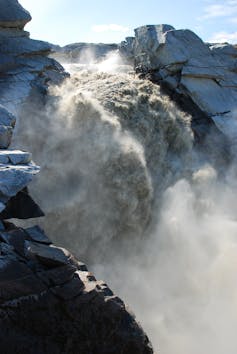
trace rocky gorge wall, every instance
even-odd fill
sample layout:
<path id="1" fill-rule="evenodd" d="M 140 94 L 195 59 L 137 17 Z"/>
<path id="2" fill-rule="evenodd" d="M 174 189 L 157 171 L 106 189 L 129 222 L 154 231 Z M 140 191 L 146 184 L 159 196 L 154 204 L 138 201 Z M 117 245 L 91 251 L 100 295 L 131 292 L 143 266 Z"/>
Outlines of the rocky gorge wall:
<path id="1" fill-rule="evenodd" d="M 234 108 L 235 94 L 235 47 L 227 45 L 206 45 L 191 31 L 174 29 L 169 25 L 143 26 L 135 31 L 135 36 L 120 45 L 119 65 L 116 67 L 116 53 L 106 55 L 100 63 L 74 63 L 72 76 L 65 79 L 61 66 L 46 56 L 48 51 L 30 51 L 31 44 L 35 49 L 35 42 L 23 34 L 24 21 L 29 20 L 29 14 L 14 1 L 8 3 L 19 11 L 15 21 L 22 49 L 27 42 L 28 52 L 10 52 L 17 67 L 16 86 L 14 82 L 15 74 L 5 67 L 1 74 L 9 84 L 11 95 L 7 101 L 7 89 L 3 90 L 3 113 L 7 116 L 3 122 L 3 140 L 10 142 L 15 118 L 8 110 L 20 108 L 12 146 L 29 150 L 41 168 L 40 176 L 29 186 L 30 194 L 25 187 L 38 169 L 30 160 L 30 154 L 11 150 L 3 151 L 1 168 L 14 176 L 18 182 L 23 179 L 15 173 L 24 170 L 24 183 L 19 185 L 14 198 L 10 194 L 13 179 L 6 178 L 2 188 L 1 273 L 1 298 L 2 344 L 5 352 L 38 352 L 127 353 L 153 353 L 148 338 L 120 299 L 114 295 L 105 283 L 96 281 L 93 275 L 64 248 L 53 246 L 41 228 L 29 225 L 23 229 L 5 221 L 11 217 L 26 217 L 41 216 L 42 212 L 30 195 L 37 201 L 46 213 L 46 217 L 39 222 L 58 245 L 69 248 L 87 262 L 99 276 L 109 281 L 118 294 L 131 304 L 144 327 L 148 331 L 156 350 L 166 354 L 181 353 L 197 354 L 201 351 L 218 354 L 236 354 L 235 330 L 236 326 L 236 243 L 237 221 L 235 209 L 236 187 L 235 136 L 228 133 L 235 130 Z M 22 81 L 18 80 L 19 69 L 27 74 Z M 126 64 L 121 68 L 121 54 L 126 57 Z M 38 63 L 51 62 L 38 71 Z M 12 41 L 8 38 L 2 48 L 6 48 Z M 4 34 L 9 19 L 5 17 Z M 218 97 L 218 104 L 215 108 L 214 97 Z M 20 83 L 27 89 L 20 92 Z M 128 61 L 134 68 L 127 66 Z"/>
<path id="2" fill-rule="evenodd" d="M 31 124 L 23 107 L 28 98 L 43 103 L 50 83 L 55 84 L 61 82 L 67 76 L 59 63 L 48 57 L 50 46 L 46 43 L 30 39 L 28 33 L 24 31 L 24 26 L 31 18 L 29 13 L 15 0 L 0 0 L 0 165 L 0 303 L 1 351 L 6 354 L 21 353 L 122 353 L 153 353 L 152 347 L 146 335 L 122 301 L 101 281 L 97 281 L 84 264 L 79 261 L 63 248 L 55 247 L 39 226 L 31 226 L 24 229 L 6 220 L 14 218 L 17 224 L 17 219 L 26 219 L 40 217 L 45 215 L 29 194 L 28 185 L 39 169 L 32 161 L 31 153 L 10 148 L 14 126 L 19 124 L 19 113 L 25 113 L 21 117 Z M 18 134 L 17 128 L 13 134 Z"/>
<path id="3" fill-rule="evenodd" d="M 135 36 L 121 43 L 120 50 L 123 55 L 133 62 L 137 72 L 159 84 L 164 90 L 178 105 L 182 109 L 192 114 L 193 120 L 192 125 L 194 133 L 199 144 L 204 144 L 205 155 L 210 150 L 211 156 L 215 155 L 211 145 L 219 144 L 219 153 L 226 154 L 224 150 L 229 146 L 235 156 L 236 116 L 236 65 L 237 51 L 236 47 L 227 43 L 219 44 L 212 44 L 204 43 L 196 34 L 189 30 L 177 30 L 169 25 L 151 25 L 139 27 L 135 31 Z"/>

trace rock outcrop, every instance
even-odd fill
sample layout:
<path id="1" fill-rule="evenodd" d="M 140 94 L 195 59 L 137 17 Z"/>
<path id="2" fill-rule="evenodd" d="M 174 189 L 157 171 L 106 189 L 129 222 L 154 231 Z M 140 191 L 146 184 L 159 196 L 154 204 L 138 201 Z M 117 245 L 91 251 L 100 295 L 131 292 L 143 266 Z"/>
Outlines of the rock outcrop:
<path id="1" fill-rule="evenodd" d="M 23 353 L 35 354 L 80 353 L 117 354 L 121 353 L 132 354 L 149 354 L 153 353 L 148 339 L 140 327 L 135 321 L 133 316 L 129 313 L 124 304 L 108 287 L 104 282 L 96 280 L 84 264 L 79 262 L 68 252 L 64 249 L 53 246 L 42 230 L 38 227 L 32 227 L 24 230 L 5 222 L 1 224 L 0 237 L 0 329 L 1 350 L 4 354 Z"/>
<path id="2" fill-rule="evenodd" d="M 1 0 L 0 5 L 0 27 L 9 29 L 12 28 L 19 29 L 23 29 L 27 22 L 31 21 L 31 17 L 28 11 L 23 8 L 18 2 L 17 0 L 8 1 L 4 0 Z"/>
<path id="3" fill-rule="evenodd" d="M 210 126 L 212 129 L 213 133 L 217 135 L 217 129 L 230 141 L 232 145 L 236 145 L 237 134 L 236 115 L 237 81 L 237 72 L 236 67 L 237 49 L 233 46 L 227 44 L 219 45 L 210 45 L 206 44 L 194 33 L 189 30 L 175 30 L 172 26 L 166 25 L 151 25 L 139 27 L 135 31 L 135 38 L 129 40 L 122 43 L 120 47 L 122 54 L 130 58 L 133 54 L 134 65 L 137 71 L 143 73 L 146 77 L 150 77 L 152 81 L 159 83 L 172 98 L 185 110 L 192 114 L 194 130 L 200 140 L 205 140 L 202 132 L 208 133 L 210 140 Z"/>
<path id="4" fill-rule="evenodd" d="M 12 112 L 16 112 L 18 106 L 35 90 L 39 93 L 44 93 L 47 89 L 49 82 L 59 82 L 65 75 L 62 66 L 53 59 L 47 56 L 51 50 L 51 45 L 45 42 L 30 39 L 28 32 L 24 31 L 24 26 L 31 18 L 29 13 L 19 4 L 17 0 L 1 0 L 0 5 L 0 51 L 1 55 L 0 60 L 0 103 Z"/>
<path id="5" fill-rule="evenodd" d="M 55 58 L 62 62 L 75 63 L 79 62 L 85 64 L 89 64 L 93 62 L 100 61 L 107 57 L 105 56 L 112 51 L 118 50 L 118 44 L 89 43 L 83 43 L 77 43 L 69 44 L 63 47 L 52 45 L 52 49 L 54 52 L 54 58 Z"/>
<path id="6" fill-rule="evenodd" d="M 0 104 L 0 219 L 12 217 L 26 218 L 42 216 L 44 214 L 34 202 L 29 195 L 26 188 L 35 174 L 39 173 L 39 167 L 33 163 L 31 154 L 27 152 L 18 150 L 7 150 L 11 142 L 13 130 L 16 120 L 15 116 L 7 110 Z M 23 199 L 25 203 L 22 203 Z"/>
<path id="7" fill-rule="evenodd" d="M 28 192 L 27 186 L 39 169 L 32 161 L 31 154 L 25 151 L 9 149 L 16 120 L 15 113 L 22 109 L 22 105 L 31 94 L 38 96 L 46 93 L 49 83 L 59 83 L 66 75 L 61 66 L 53 59 L 47 57 L 51 46 L 44 42 L 31 40 L 28 33 L 23 30 L 24 26 L 31 18 L 28 12 L 15 0 L 0 0 L 0 164 L 0 329 L 1 351 L 5 354 L 79 353 L 150 354 L 154 352 L 146 335 L 123 303 L 108 287 L 104 282 L 96 280 L 83 263 L 79 262 L 66 250 L 53 245 L 42 229 L 37 226 L 22 229 L 5 220 L 18 217 L 23 219 L 43 216 L 43 212 L 32 199 Z"/>

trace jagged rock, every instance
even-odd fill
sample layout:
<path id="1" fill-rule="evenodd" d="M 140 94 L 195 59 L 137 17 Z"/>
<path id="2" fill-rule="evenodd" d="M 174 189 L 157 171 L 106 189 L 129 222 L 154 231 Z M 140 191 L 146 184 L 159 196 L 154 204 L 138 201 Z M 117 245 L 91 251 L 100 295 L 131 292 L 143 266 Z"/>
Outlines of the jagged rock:
<path id="1" fill-rule="evenodd" d="M 20 354 L 64 353 L 123 354 L 152 354 L 153 350 L 147 337 L 123 303 L 108 287 L 104 282 L 96 280 L 94 276 L 86 270 L 82 270 L 72 255 L 66 253 L 62 262 L 52 264 L 51 260 L 62 259 L 58 254 L 58 248 L 37 243 L 39 248 L 44 247 L 43 256 L 45 260 L 42 264 L 42 258 L 33 257 L 29 259 L 29 244 L 31 248 L 33 242 L 29 242 L 27 232 L 11 225 L 11 229 L 0 233 L 0 329 L 1 351 L 5 354 L 19 353 Z"/>
<path id="2" fill-rule="evenodd" d="M 15 126 L 16 119 L 14 115 L 7 110 L 3 105 L 0 105 L 0 219 L 6 219 L 16 217 L 24 219 L 27 218 L 43 216 L 44 214 L 38 206 L 29 195 L 27 190 L 24 189 L 32 179 L 35 174 L 39 172 L 39 167 L 31 162 L 32 156 L 30 153 L 18 150 L 5 150 L 10 145 L 14 126 Z"/>
<path id="3" fill-rule="evenodd" d="M 39 167 L 32 163 L 24 165 L 23 164 L 19 165 L 5 164 L 0 164 L 0 202 L 7 202 L 10 198 L 14 196 L 20 191 L 27 186 L 32 179 L 35 174 L 39 172 Z"/>
<path id="4" fill-rule="evenodd" d="M 73 277 L 78 268 L 75 266 L 71 264 L 66 264 L 68 265 L 63 265 L 59 267 L 47 270 L 43 270 L 38 272 L 37 275 L 41 280 L 49 286 L 53 284 L 54 286 L 62 285 L 67 282 L 71 280 L 72 280 Z"/>
<path id="5" fill-rule="evenodd" d="M 27 265 L 22 263 L 18 260 L 12 260 L 8 255 L 4 255 L 0 257 L 0 313 L 1 311 L 1 307 L 3 303 L 16 298 L 25 296 L 30 295 L 36 293 L 40 293 L 45 290 L 46 290 L 46 286 L 40 280 L 36 278 L 34 274 Z M 2 331 L 2 325 L 1 328 Z"/>
<path id="6" fill-rule="evenodd" d="M 0 128 L 0 149 L 4 149 L 8 147 L 10 145 L 13 131 L 12 132 L 12 127 L 9 127 L 1 125 Z"/>
<path id="7" fill-rule="evenodd" d="M 225 140 L 231 140 L 233 148 L 237 141 L 237 126 L 235 116 L 237 92 L 237 85 L 236 62 L 237 53 L 236 48 L 227 44 L 223 45 L 207 45 L 195 34 L 188 30 L 176 30 L 172 27 L 168 25 L 152 25 L 139 27 L 135 31 L 135 37 L 132 43 L 132 49 L 127 42 L 128 50 L 133 51 L 134 63 L 138 71 L 142 72 L 145 76 L 155 82 L 159 83 L 172 98 L 176 96 L 176 101 L 181 107 L 180 102 L 185 100 L 192 102 L 191 109 L 186 112 L 191 113 L 195 104 L 201 113 L 193 125 L 199 130 L 194 134 L 198 135 L 202 129 L 199 125 L 199 121 L 205 122 L 208 132 L 210 132 L 207 126 L 214 125 L 218 128 L 212 128 L 216 137 L 219 129 L 219 141 L 221 146 L 226 146 Z M 206 141 L 206 135 L 203 135 L 202 141 Z M 209 146 L 214 145 L 212 140 Z M 210 142 L 212 137 L 209 134 Z M 187 108 L 189 104 L 184 105 Z"/>
<path id="8" fill-rule="evenodd" d="M 16 118 L 13 114 L 8 111 L 4 106 L 0 105 L 0 125 L 9 126 L 15 127 Z"/>
<path id="9" fill-rule="evenodd" d="M 25 253 L 25 248 L 24 250 L 26 236 L 23 230 L 19 229 L 19 230 L 14 229 L 6 233 L 5 231 L 0 233 L 0 235 L 1 241 L 5 242 L 14 248 L 14 249 L 17 253 L 18 254 L 24 257 Z"/>
<path id="10" fill-rule="evenodd" d="M 44 213 L 31 197 L 28 193 L 27 187 L 23 189 L 23 190 L 19 192 L 14 196 L 9 199 L 4 209 L 0 214 L 0 220 L 11 219 L 11 218 L 26 219 L 40 217 L 44 216 Z M 43 238 L 43 234 L 41 237 Z M 40 237 L 39 234 L 38 237 Z"/>
<path id="11" fill-rule="evenodd" d="M 10 145 L 13 132 L 13 129 L 15 125 L 16 120 L 15 116 L 8 111 L 4 106 L 0 105 L 0 149 L 2 149 L 6 148 Z M 1 163 L 2 163 L 1 161 L 6 161 L 6 157 L 2 156 L 1 155 L 1 159 L 0 164 Z M 4 163 L 6 163 L 6 162 L 2 162 Z"/>
<path id="12" fill-rule="evenodd" d="M 31 17 L 28 11 L 27 11 L 19 4 L 17 0 L 1 0 L 0 3 L 0 27 L 9 28 L 16 28 L 23 29 L 26 23 L 30 21 Z"/>
<path id="13" fill-rule="evenodd" d="M 134 46 L 135 38 L 133 37 L 126 37 L 124 42 L 123 40 L 118 47 L 119 49 L 119 51 L 124 58 L 125 56 L 128 62 L 132 62 L 134 58 Z"/>
<path id="14" fill-rule="evenodd" d="M 30 227 L 25 230 L 26 233 L 30 236 L 31 240 L 37 242 L 45 244 L 51 244 L 51 242 L 49 238 L 46 235 L 42 229 L 38 226 L 33 226 L 35 227 Z"/>
<path id="15" fill-rule="evenodd" d="M 64 249 L 53 246 L 50 246 L 37 243 L 29 241 L 26 241 L 26 256 L 30 259 L 35 259 L 35 258 L 39 260 L 39 262 L 49 267 L 52 266 L 57 266 L 64 265 L 69 263 L 70 256 L 69 252 Z"/>

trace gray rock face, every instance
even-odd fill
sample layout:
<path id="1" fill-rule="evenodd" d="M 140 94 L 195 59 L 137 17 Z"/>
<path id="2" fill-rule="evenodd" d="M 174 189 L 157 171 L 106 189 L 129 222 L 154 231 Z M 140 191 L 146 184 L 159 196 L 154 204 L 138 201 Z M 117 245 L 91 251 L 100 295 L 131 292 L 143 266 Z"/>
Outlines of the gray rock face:
<path id="1" fill-rule="evenodd" d="M 17 104 L 22 104 L 29 96 L 36 86 L 38 92 L 47 90 L 47 82 L 51 80 L 48 73 L 52 73 L 61 77 L 61 80 L 64 76 L 62 67 L 52 59 L 48 59 L 47 55 L 50 51 L 50 45 L 44 42 L 31 40 L 28 33 L 23 30 L 24 26 L 31 18 L 30 14 L 15 0 L 0 0 L 0 68 L 1 72 L 0 85 L 0 191 L 0 204 L 1 218 L 13 216 L 23 217 L 41 215 L 43 214 L 27 193 L 23 191 L 36 173 L 40 170 L 35 164 L 31 162 L 31 154 L 18 150 L 6 150 L 11 143 L 14 128 L 16 121 L 16 116 L 10 112 L 16 113 L 20 108 Z M 3 211 L 7 205 L 7 210 Z M 29 210 L 32 206 L 32 212 Z M 24 203 L 27 207 L 23 207 Z"/>
<path id="2" fill-rule="evenodd" d="M 32 179 L 35 174 L 39 172 L 39 167 L 32 162 L 31 161 L 32 157 L 30 153 L 18 150 L 5 150 L 10 145 L 14 126 L 16 119 L 14 115 L 1 105 L 0 106 L 0 213 L 4 210 L 9 200 L 14 197 L 27 186 Z"/>
<path id="3" fill-rule="evenodd" d="M 42 229 L 38 226 L 34 226 L 26 229 L 25 232 L 28 234 L 32 241 L 37 242 L 44 244 L 51 244 L 51 242 L 48 237 L 47 237 Z"/>
<path id="4" fill-rule="evenodd" d="M 5 150 L 10 145 L 14 126 L 16 119 L 14 115 L 10 113 L 7 109 L 0 105 L 0 213 L 5 209 L 7 204 L 12 197 L 14 197 L 21 191 L 25 188 L 32 179 L 35 174 L 39 172 L 39 167 L 32 162 L 31 161 L 32 157 L 30 153 L 18 150 Z"/>
<path id="5" fill-rule="evenodd" d="M 75 259 L 69 252 L 54 246 L 46 245 L 35 239 L 33 243 L 28 232 L 5 223 L 5 230 L 0 232 L 0 329 L 1 349 L 3 353 L 12 354 L 16 352 L 20 354 L 51 353 L 57 354 L 61 353 L 130 354 L 152 354 L 153 350 L 147 337 L 124 304 L 109 288 L 104 282 L 96 280 L 86 267 Z"/>
<path id="6" fill-rule="evenodd" d="M 26 23 L 30 21 L 31 17 L 28 11 L 27 11 L 19 4 L 17 0 L 0 0 L 0 27 L 7 28 L 12 28 L 23 29 Z"/>
<path id="7" fill-rule="evenodd" d="M 124 57 L 127 59 L 128 63 L 132 63 L 134 59 L 134 50 L 135 38 L 133 37 L 127 37 L 126 36 L 125 41 L 122 41 L 119 46 L 119 52 L 121 53 L 122 57 Z"/>
<path id="8" fill-rule="evenodd" d="M 65 75 L 63 68 L 53 59 L 47 57 L 51 50 L 51 45 L 45 42 L 29 39 L 29 33 L 23 30 L 25 24 L 31 20 L 30 14 L 15 0 L 0 0 L 0 7 L 0 70 L 5 73 L 0 79 L 0 104 L 12 112 L 17 113 L 17 105 L 22 104 L 29 95 L 34 91 L 45 93 L 50 82 L 58 83 Z M 11 130 L 1 128 L 0 133 L 0 140 L 2 135 L 6 137 L 4 143 L 1 147 L 6 148 L 10 141 L 11 137 Z"/>
<path id="9" fill-rule="evenodd" d="M 14 127 L 15 125 L 16 119 L 14 115 L 12 114 L 5 108 L 1 105 L 0 106 L 0 124 L 5 126 Z"/>
<path id="10" fill-rule="evenodd" d="M 109 44 L 97 43 L 99 44 L 91 43 L 72 43 L 74 44 L 69 44 L 63 47 L 55 46 L 52 47 L 53 51 L 55 52 L 54 57 L 60 61 L 71 62 L 79 62 L 85 64 L 89 64 L 89 63 L 104 59 L 109 52 L 114 51 L 118 49 L 118 44 Z"/>
<path id="11" fill-rule="evenodd" d="M 31 162 L 31 154 L 27 152 L 25 152 L 18 150 L 0 150 L 0 163 L 1 163 L 5 164 L 10 163 L 14 165 L 27 164 Z"/>
<path id="12" fill-rule="evenodd" d="M 236 48 L 228 44 L 222 45 L 207 45 L 195 34 L 188 30 L 176 30 L 172 27 L 167 25 L 153 25 L 151 26 L 144 26 L 135 30 L 135 38 L 132 47 L 135 66 L 143 72 L 151 73 L 153 80 L 168 87 L 173 93 L 191 99 L 196 106 L 206 115 L 206 119 L 211 120 L 222 133 L 235 145 L 237 140 L 236 108 L 237 92 L 237 79 L 236 62 L 237 52 Z M 128 44 L 128 51 L 132 49 Z"/>
<path id="13" fill-rule="evenodd" d="M 5 202 L 6 201 L 17 194 L 21 190 L 29 184 L 33 177 L 33 175 L 37 173 L 39 169 L 36 165 L 32 164 L 23 164 L 19 165 L 5 164 L 0 164 L 0 187 L 1 201 Z"/>
<path id="14" fill-rule="evenodd" d="M 13 132 L 13 129 L 15 125 L 16 118 L 8 111 L 1 105 L 0 106 L 0 148 L 2 149 L 6 148 L 10 145 Z M 3 157 L 5 156 L 1 156 L 0 162 L 3 158 L 4 161 L 8 161 Z M 2 162 L 5 163 L 7 162 Z"/>

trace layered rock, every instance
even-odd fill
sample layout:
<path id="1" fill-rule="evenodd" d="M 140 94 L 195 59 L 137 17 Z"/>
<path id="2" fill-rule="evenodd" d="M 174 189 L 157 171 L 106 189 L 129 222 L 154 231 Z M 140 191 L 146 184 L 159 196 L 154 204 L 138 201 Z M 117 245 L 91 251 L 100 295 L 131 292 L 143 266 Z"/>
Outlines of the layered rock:
<path id="1" fill-rule="evenodd" d="M 88 271 L 86 266 L 78 261 L 68 252 L 64 249 L 53 246 L 42 230 L 38 227 L 32 227 L 24 230 L 17 228 L 13 224 L 5 223 L 1 225 L 0 238 L 0 305 L 1 351 L 7 354 L 18 353 L 40 354 L 45 353 L 110 353 L 149 354 L 153 352 L 148 339 L 140 327 L 135 321 L 133 316 L 129 313 L 124 304 L 108 287 L 104 282 L 96 280 L 94 276 Z"/>
<path id="2" fill-rule="evenodd" d="M 1 0 L 0 5 L 0 51 L 1 55 L 0 60 L 0 103 L 12 112 L 16 112 L 17 105 L 22 103 L 30 94 L 33 89 L 44 94 L 50 81 L 56 83 L 60 81 L 65 74 L 61 65 L 51 58 L 47 57 L 51 50 L 51 45 L 41 41 L 33 40 L 29 38 L 29 33 L 23 30 L 24 26 L 31 18 L 29 13 L 19 4 L 17 0 Z"/>
<path id="3" fill-rule="evenodd" d="M 30 197 L 26 188 L 29 183 L 33 178 L 33 176 L 39 172 L 39 167 L 33 163 L 31 154 L 27 152 L 18 150 L 7 150 L 11 142 L 13 130 L 16 120 L 15 116 L 0 105 L 0 219 L 15 217 L 24 218 L 42 216 L 43 213 Z"/>
<path id="4" fill-rule="evenodd" d="M 78 262 L 68 251 L 53 245 L 42 229 L 36 226 L 23 230 L 5 220 L 12 218 L 30 218 L 43 216 L 43 212 L 29 195 L 27 186 L 39 169 L 31 160 L 31 154 L 25 151 L 9 149 L 16 120 L 15 113 L 22 109 L 22 105 L 34 92 L 38 98 L 41 93 L 45 94 L 49 83 L 58 83 L 66 76 L 61 65 L 46 56 L 50 51 L 50 45 L 44 42 L 31 40 L 27 32 L 23 31 L 24 25 L 30 20 L 30 16 L 16 0 L 1 0 L 0 5 L 0 173 L 0 329 L 1 351 L 6 354 L 41 353 L 111 353 L 149 354 L 153 352 L 151 345 L 147 337 L 125 305 L 108 287 L 104 282 L 96 280 L 83 263 Z"/>
<path id="5" fill-rule="evenodd" d="M 194 33 L 189 30 L 175 30 L 172 26 L 166 25 L 151 25 L 139 27 L 135 31 L 135 38 L 127 42 L 123 42 L 121 46 L 122 52 L 130 57 L 133 52 L 134 65 L 137 71 L 148 75 L 154 81 L 160 84 L 180 106 L 193 115 L 195 132 L 203 140 L 203 131 L 210 133 L 208 127 L 213 126 L 212 122 L 234 145 L 236 143 L 237 133 L 237 128 L 235 114 L 236 109 L 237 87 L 236 60 L 237 54 L 237 50 L 234 46 L 226 45 L 207 45 Z M 201 114 L 192 114 L 195 110 Z"/>

